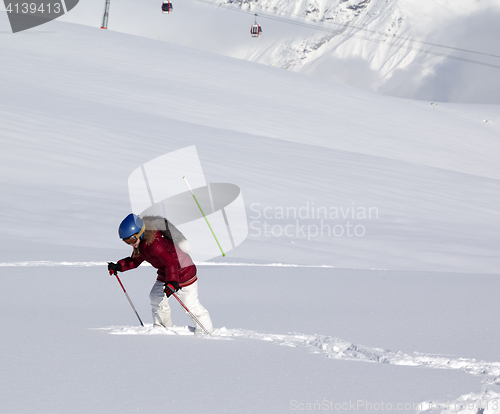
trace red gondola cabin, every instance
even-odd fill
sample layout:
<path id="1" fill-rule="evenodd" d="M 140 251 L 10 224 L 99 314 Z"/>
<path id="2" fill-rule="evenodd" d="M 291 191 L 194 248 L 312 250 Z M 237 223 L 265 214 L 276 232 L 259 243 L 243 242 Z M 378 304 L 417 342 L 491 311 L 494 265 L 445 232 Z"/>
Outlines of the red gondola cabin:
<path id="1" fill-rule="evenodd" d="M 173 10 L 173 4 L 169 1 L 164 1 L 162 4 L 162 13 L 167 14 L 171 13 Z"/>
<path id="2" fill-rule="evenodd" d="M 260 37 L 260 35 L 262 31 L 261 26 L 257 24 L 253 24 L 251 27 L 251 31 L 250 32 L 252 37 Z"/>

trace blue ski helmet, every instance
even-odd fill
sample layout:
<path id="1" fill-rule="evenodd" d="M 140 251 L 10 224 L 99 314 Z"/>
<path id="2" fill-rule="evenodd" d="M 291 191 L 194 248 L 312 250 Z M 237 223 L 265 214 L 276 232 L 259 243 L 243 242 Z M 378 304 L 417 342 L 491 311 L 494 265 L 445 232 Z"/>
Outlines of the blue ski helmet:
<path id="1" fill-rule="evenodd" d="M 138 237 L 142 237 L 145 230 L 145 225 L 142 219 L 138 216 L 132 213 L 131 213 L 122 221 L 120 225 L 118 230 L 120 239 L 124 239 L 129 238 L 134 235 L 138 233 Z"/>

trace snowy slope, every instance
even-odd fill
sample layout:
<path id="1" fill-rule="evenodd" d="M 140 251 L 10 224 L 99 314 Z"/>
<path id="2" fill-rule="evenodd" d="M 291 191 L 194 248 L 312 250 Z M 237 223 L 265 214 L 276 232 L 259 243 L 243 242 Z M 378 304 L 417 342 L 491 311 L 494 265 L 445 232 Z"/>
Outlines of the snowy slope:
<path id="1" fill-rule="evenodd" d="M 45 241 L 48 233 L 58 236 L 51 243 L 74 246 L 114 248 L 115 217 L 128 211 L 127 177 L 137 166 L 157 156 L 195 143 L 209 182 L 233 182 L 242 188 L 251 230 L 249 239 L 234 252 L 235 260 L 330 265 L 343 267 L 498 272 L 498 237 L 499 119 L 482 122 L 492 114 L 470 106 L 458 107 L 386 98 L 275 69 L 131 36 L 55 22 L 40 33 L 2 36 L 3 56 L 10 56 L 3 67 L 1 109 L 4 135 L 10 151 L 2 153 L 4 195 L 1 209 L 10 223 L 5 244 Z M 58 224 L 55 230 L 48 217 L 57 216 Z M 54 259 L 43 254 L 33 260 Z"/>
<path id="2" fill-rule="evenodd" d="M 488 356 L 484 348 L 499 349 L 485 342 L 476 352 L 474 344 L 474 324 L 469 318 L 458 319 L 473 310 L 461 302 L 465 295 L 456 295 L 446 301 L 447 315 L 459 312 L 444 331 L 437 328 L 446 321 L 432 322 L 441 307 L 433 300 L 421 308 L 406 307 L 398 312 L 398 301 L 390 294 L 392 278 L 381 281 L 379 276 L 315 270 L 310 276 L 311 282 L 322 287 L 315 300 L 308 300 L 290 281 L 300 279 L 305 270 L 278 272 L 270 270 L 200 268 L 200 297 L 218 327 L 228 327 L 211 340 L 191 336 L 141 333 L 134 315 L 117 282 L 107 276 L 104 266 L 89 268 L 32 267 L 2 269 L 0 288 L 3 333 L 0 361 L 2 365 L 0 411 L 7 413 L 152 413 L 297 413 L 299 404 L 366 404 L 368 410 L 360 406 L 357 412 L 372 413 L 368 405 L 379 404 L 391 404 L 394 412 L 416 413 L 420 403 L 452 401 L 471 392 L 478 397 L 483 389 L 499 390 L 497 386 L 482 384 L 481 380 L 492 380 L 496 375 L 471 373 L 476 367 L 495 368 L 493 353 Z M 154 279 L 151 269 L 145 268 L 121 277 L 143 320 L 150 324 L 147 294 Z M 402 363 L 409 353 L 414 359 L 414 364 L 396 365 L 361 357 L 371 352 Z M 405 297 L 412 305 L 421 302 L 426 286 Z M 257 295 L 248 288 L 248 277 L 255 283 L 270 286 Z M 346 296 L 360 290 L 355 281 L 367 283 L 355 300 L 363 303 L 356 305 Z M 447 291 L 446 279 L 435 278 L 434 288 L 439 292 Z M 174 306 L 174 322 L 181 326 L 189 322 Z M 32 276 L 31 289 L 25 289 L 26 274 Z M 487 302 L 485 312 L 494 312 L 495 303 Z M 459 360 L 471 356 L 478 359 L 470 369 L 470 360 Z M 23 302 L 11 293 L 23 291 Z M 274 284 L 284 286 L 277 297 Z M 377 320 L 395 312 L 400 316 Z"/>
<path id="3" fill-rule="evenodd" d="M 459 412 L 459 401 L 498 403 L 498 332 L 496 324 L 498 281 L 499 124 L 497 106 L 447 105 L 388 98 L 274 68 L 154 40 L 55 21 L 30 32 L 10 35 L 5 15 L 0 15 L 2 74 L 0 78 L 1 210 L 5 230 L 1 245 L 0 309 L 3 329 L 0 413 L 130 413 L 134 412 L 211 413 L 282 413 L 299 411 L 299 404 L 365 404 L 358 412 L 374 412 L 366 404 L 403 404 L 398 412 L 412 413 L 450 401 Z M 195 144 L 208 181 L 234 183 L 241 187 L 251 228 L 251 236 L 219 264 L 199 266 L 200 297 L 219 329 L 213 339 L 139 330 L 133 313 L 116 280 L 107 275 L 105 262 L 129 255 L 129 249 L 116 236 L 117 222 L 129 212 L 127 177 L 134 169 L 156 156 Z M 151 267 L 142 267 L 121 277 L 144 322 L 150 323 L 148 293 L 155 277 Z M 173 318 L 180 334 L 189 320 L 175 306 Z M 342 236 L 313 234 L 322 225 L 345 230 Z M 363 236 L 348 236 L 348 225 L 365 229 Z M 322 209 L 337 215 L 317 220 Z"/>

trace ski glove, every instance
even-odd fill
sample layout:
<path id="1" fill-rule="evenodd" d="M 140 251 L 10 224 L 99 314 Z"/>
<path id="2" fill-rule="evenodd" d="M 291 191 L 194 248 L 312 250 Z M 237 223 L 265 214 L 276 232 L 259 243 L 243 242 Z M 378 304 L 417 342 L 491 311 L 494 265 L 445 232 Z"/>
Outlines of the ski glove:
<path id="1" fill-rule="evenodd" d="M 108 263 L 108 270 L 111 276 L 112 275 L 117 275 L 118 270 L 119 271 L 122 271 L 121 265 L 117 263 L 109 262 Z"/>
<path id="2" fill-rule="evenodd" d="M 165 287 L 164 291 L 168 299 L 171 295 L 172 295 L 172 293 L 176 292 L 180 289 L 181 289 L 178 282 L 176 281 L 167 281 L 165 285 Z"/>

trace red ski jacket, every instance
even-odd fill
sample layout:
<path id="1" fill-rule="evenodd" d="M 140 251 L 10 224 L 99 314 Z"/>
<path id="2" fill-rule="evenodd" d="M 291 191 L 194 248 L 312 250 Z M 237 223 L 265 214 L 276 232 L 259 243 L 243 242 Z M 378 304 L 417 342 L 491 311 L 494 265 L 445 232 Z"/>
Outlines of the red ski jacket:
<path id="1" fill-rule="evenodd" d="M 164 238 L 158 230 L 152 241 L 148 243 L 142 239 L 139 245 L 139 255 L 122 259 L 117 262 L 121 265 L 122 271 L 130 270 L 138 267 L 144 260 L 148 262 L 157 269 L 157 280 L 162 282 L 173 281 L 177 281 L 181 287 L 189 286 L 197 280 L 196 272 L 196 268 L 190 256 L 175 246 L 173 242 Z"/>

